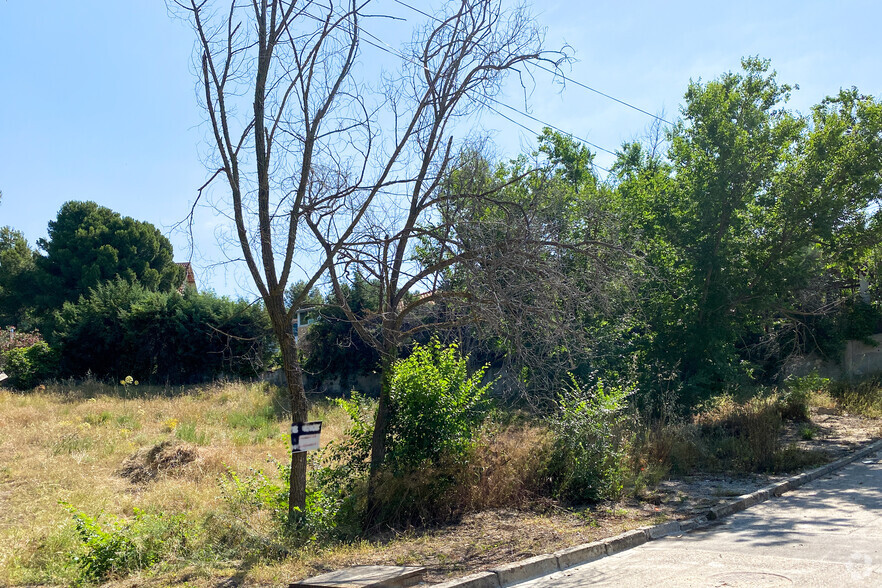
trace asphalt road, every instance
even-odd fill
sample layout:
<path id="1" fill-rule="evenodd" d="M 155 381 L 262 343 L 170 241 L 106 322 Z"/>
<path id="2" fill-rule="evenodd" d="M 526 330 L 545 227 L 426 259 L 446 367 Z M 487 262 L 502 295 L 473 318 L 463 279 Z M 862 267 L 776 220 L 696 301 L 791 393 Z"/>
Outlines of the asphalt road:
<path id="1" fill-rule="evenodd" d="M 739 587 L 817 586 L 822 587 L 868 586 L 882 587 L 882 459 L 877 453 L 791 492 L 725 518 L 717 524 L 679 536 L 666 537 L 609 557 L 519 585 L 525 587 L 561 587 L 594 586 L 635 587 L 644 586 Z"/>

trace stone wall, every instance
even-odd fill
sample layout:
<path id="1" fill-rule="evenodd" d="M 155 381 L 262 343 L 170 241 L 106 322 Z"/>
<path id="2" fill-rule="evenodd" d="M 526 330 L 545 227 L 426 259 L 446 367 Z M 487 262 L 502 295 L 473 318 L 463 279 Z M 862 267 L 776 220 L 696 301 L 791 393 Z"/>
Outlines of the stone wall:
<path id="1" fill-rule="evenodd" d="M 869 337 L 876 345 L 869 345 L 863 341 L 857 340 L 848 340 L 838 362 L 833 359 L 823 358 L 813 354 L 803 358 L 796 359 L 784 369 L 784 374 L 800 377 L 816 372 L 821 377 L 837 380 L 842 379 L 860 378 L 882 373 L 882 332 Z"/>

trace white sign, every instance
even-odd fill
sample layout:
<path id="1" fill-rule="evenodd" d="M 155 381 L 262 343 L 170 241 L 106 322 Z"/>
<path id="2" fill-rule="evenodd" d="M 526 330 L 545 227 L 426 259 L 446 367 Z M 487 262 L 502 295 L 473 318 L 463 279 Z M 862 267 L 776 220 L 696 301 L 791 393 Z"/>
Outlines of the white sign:
<path id="1" fill-rule="evenodd" d="M 303 452 L 320 449 L 320 437 L 322 422 L 319 421 L 303 423 L 292 423 L 291 433 L 292 447 L 292 452 Z"/>
<path id="2" fill-rule="evenodd" d="M 6 373 L 0 372 L 0 373 L 0 382 L 1 382 L 9 377 L 5 374 Z"/>

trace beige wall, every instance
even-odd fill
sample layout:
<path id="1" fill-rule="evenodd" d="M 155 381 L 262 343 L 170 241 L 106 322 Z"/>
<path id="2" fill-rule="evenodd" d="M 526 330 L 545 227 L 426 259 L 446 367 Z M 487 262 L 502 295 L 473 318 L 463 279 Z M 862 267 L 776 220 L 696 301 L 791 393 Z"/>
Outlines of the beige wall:
<path id="1" fill-rule="evenodd" d="M 856 378 L 882 373 L 882 332 L 869 337 L 878 345 L 873 346 L 857 340 L 848 340 L 839 362 L 834 360 L 821 358 L 814 354 L 795 360 L 783 370 L 786 375 L 805 376 L 815 371 L 822 377 L 833 379 Z"/>

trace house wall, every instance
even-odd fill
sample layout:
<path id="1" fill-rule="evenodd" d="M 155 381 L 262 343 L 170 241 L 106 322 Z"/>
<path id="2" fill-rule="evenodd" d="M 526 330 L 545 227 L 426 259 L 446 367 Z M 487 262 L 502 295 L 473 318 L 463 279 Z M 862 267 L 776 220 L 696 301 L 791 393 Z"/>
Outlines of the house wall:
<path id="1" fill-rule="evenodd" d="M 785 374 L 800 377 L 805 376 L 813 372 L 817 372 L 819 376 L 836 380 L 841 379 L 859 378 L 882 373 L 882 333 L 877 333 L 868 338 L 877 344 L 873 346 L 858 340 L 851 340 L 847 341 L 839 362 L 812 354 L 807 357 L 796 360 L 784 370 Z"/>

